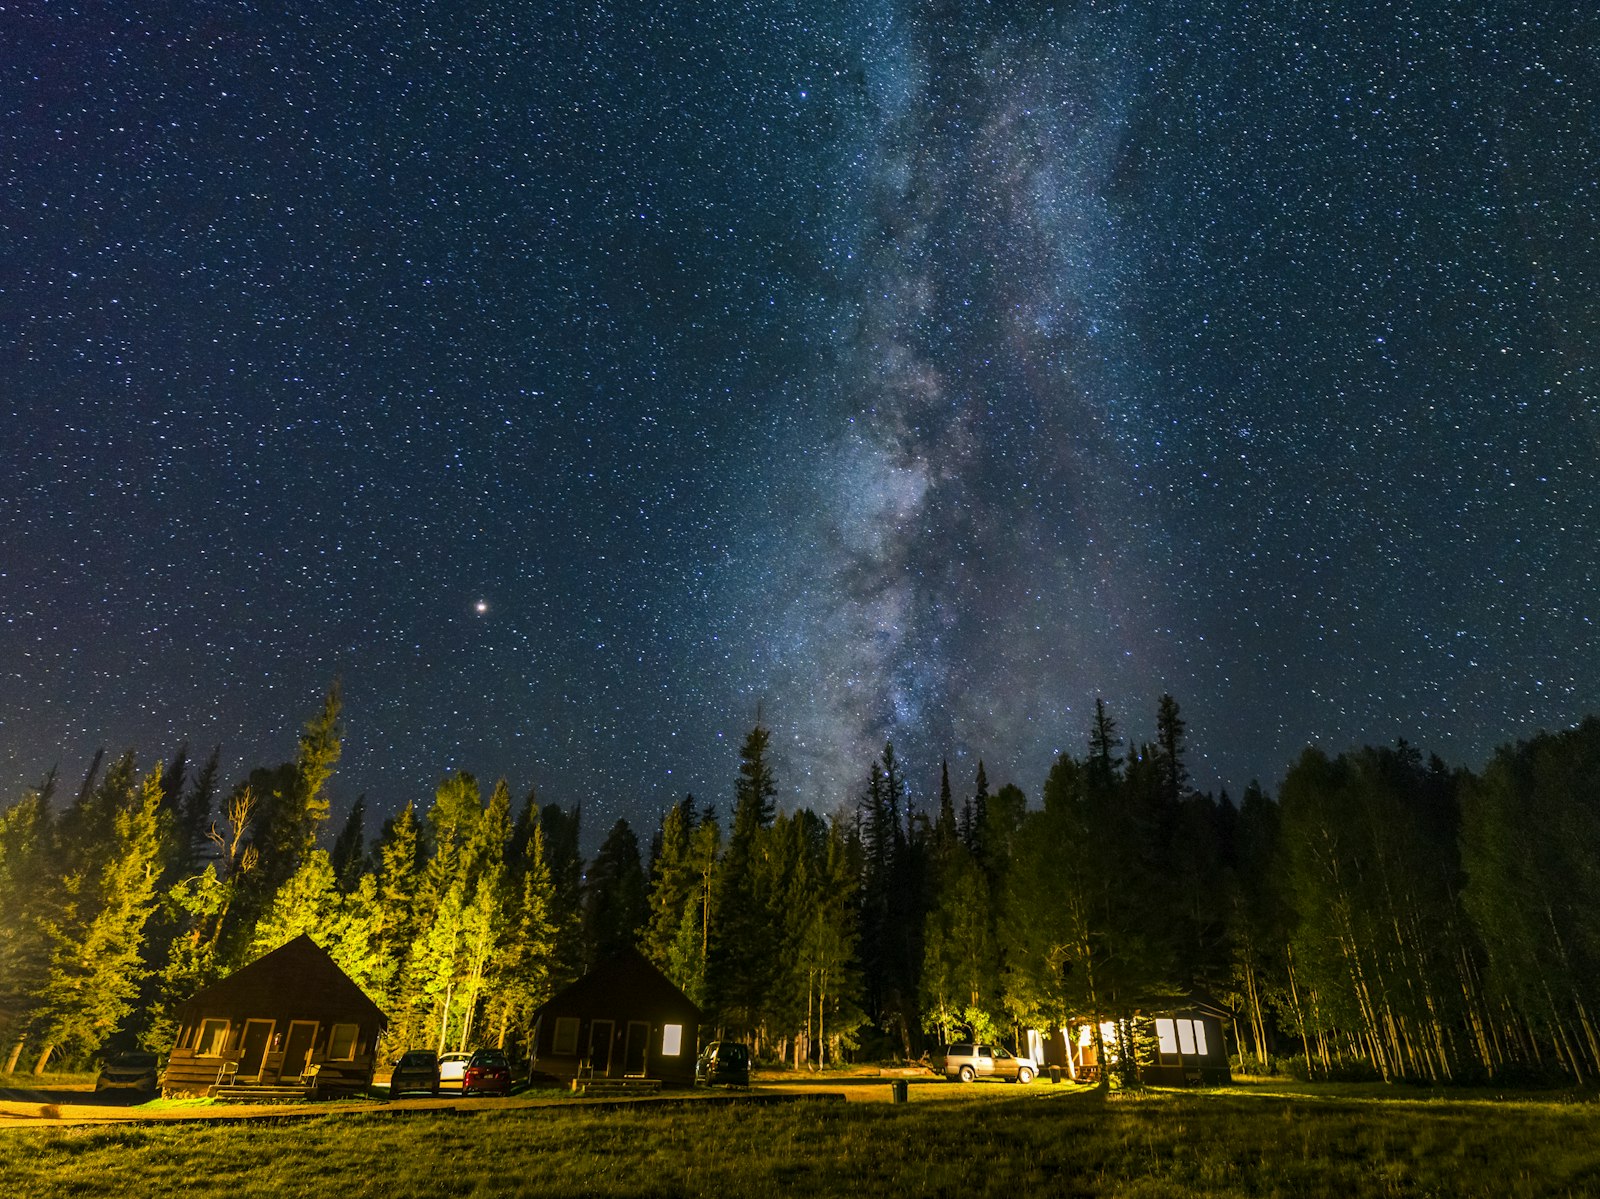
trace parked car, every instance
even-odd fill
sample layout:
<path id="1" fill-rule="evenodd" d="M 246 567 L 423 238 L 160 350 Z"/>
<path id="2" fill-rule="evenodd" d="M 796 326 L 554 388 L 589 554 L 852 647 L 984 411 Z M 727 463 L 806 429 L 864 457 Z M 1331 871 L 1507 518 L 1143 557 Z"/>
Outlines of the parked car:
<path id="1" fill-rule="evenodd" d="M 697 1085 L 721 1085 L 748 1086 L 750 1082 L 751 1055 L 747 1046 L 736 1042 L 719 1041 L 708 1044 L 696 1060 L 695 1079 Z"/>
<path id="2" fill-rule="evenodd" d="M 389 1085 L 389 1098 L 397 1098 L 406 1093 L 424 1092 L 436 1096 L 440 1093 L 439 1057 L 432 1050 L 414 1050 L 405 1052 L 394 1065 Z"/>
<path id="3" fill-rule="evenodd" d="M 511 1066 L 504 1050 L 496 1048 L 481 1048 L 472 1053 L 464 1072 L 462 1082 L 462 1095 L 483 1094 L 509 1095 L 511 1086 Z"/>
<path id="4" fill-rule="evenodd" d="M 994 1078 L 1014 1081 L 1023 1084 L 1031 1083 L 1038 1073 L 1038 1065 L 1032 1058 L 1014 1056 L 1002 1046 L 984 1043 L 953 1043 L 946 1048 L 944 1071 L 946 1079 L 972 1082 L 979 1078 Z"/>
<path id="5" fill-rule="evenodd" d="M 159 1089 L 159 1066 L 157 1054 L 129 1052 L 115 1055 L 103 1064 L 96 1081 L 95 1090 L 97 1094 L 108 1091 L 126 1091 L 149 1094 L 153 1094 Z"/>
<path id="6" fill-rule="evenodd" d="M 443 1054 L 439 1058 L 439 1074 L 441 1086 L 456 1090 L 461 1086 L 467 1065 L 472 1055 L 467 1052 L 452 1052 Z"/>

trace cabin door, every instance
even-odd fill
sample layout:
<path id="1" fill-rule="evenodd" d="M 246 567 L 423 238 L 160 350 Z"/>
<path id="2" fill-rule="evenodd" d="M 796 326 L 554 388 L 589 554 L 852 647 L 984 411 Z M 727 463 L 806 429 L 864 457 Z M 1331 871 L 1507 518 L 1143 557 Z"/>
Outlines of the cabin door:
<path id="1" fill-rule="evenodd" d="M 650 1026 L 647 1022 L 630 1021 L 627 1026 L 624 1067 L 624 1074 L 628 1077 L 644 1077 L 647 1071 L 647 1054 L 650 1030 Z"/>
<path id="2" fill-rule="evenodd" d="M 597 1077 L 609 1076 L 612 1053 L 612 1043 L 614 1035 L 614 1022 L 610 1020 L 594 1020 L 591 1025 L 589 1052 L 592 1074 Z"/>
<path id="3" fill-rule="evenodd" d="M 292 1080 L 300 1078 L 308 1065 L 318 1024 L 311 1021 L 292 1021 L 285 1045 L 284 1057 L 279 1074 L 280 1080 Z"/>
<path id="4" fill-rule="evenodd" d="M 246 1021 L 240 1044 L 240 1056 L 236 1077 L 241 1080 L 248 1079 L 259 1080 L 265 1056 L 275 1023 L 271 1020 L 251 1019 Z"/>

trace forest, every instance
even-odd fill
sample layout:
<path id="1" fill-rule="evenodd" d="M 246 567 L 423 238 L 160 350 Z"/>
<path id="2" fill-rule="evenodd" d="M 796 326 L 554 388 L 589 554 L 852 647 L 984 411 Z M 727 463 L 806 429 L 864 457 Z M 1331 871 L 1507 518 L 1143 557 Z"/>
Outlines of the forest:
<path id="1" fill-rule="evenodd" d="M 664 811 L 646 847 L 625 820 L 614 823 L 591 861 L 580 852 L 581 807 L 514 798 L 504 779 L 486 790 L 467 772 L 444 777 L 426 811 L 408 805 L 369 838 L 362 799 L 334 831 L 326 787 L 341 754 L 341 695 L 336 682 L 300 735 L 294 759 L 224 786 L 217 752 L 197 763 L 184 750 L 143 769 L 134 753 L 92 763 L 74 795 L 52 774 L 0 812 L 0 1045 L 7 1073 L 82 1064 L 113 1048 L 171 1049 L 178 1006 L 196 991 L 302 932 L 310 933 L 388 1014 L 385 1057 L 411 1046 L 526 1048 L 538 1005 L 605 955 L 635 944 L 703 1008 L 709 1029 L 750 1042 L 763 1059 L 819 1068 L 857 1060 L 912 1059 L 955 1037 L 1000 1038 L 1081 1021 L 1127 1027 L 1132 1015 L 1201 999 L 1231 1013 L 1235 1062 L 1246 1071 L 1429 1082 L 1594 1083 L 1600 1071 L 1600 753 L 1600 718 L 1499 749 L 1480 772 L 1451 768 L 1407 745 L 1300 754 L 1273 797 L 1253 782 L 1237 799 L 1195 791 L 1185 766 L 1186 725 L 1172 696 L 1160 698 L 1153 741 L 1128 743 L 1100 701 L 1082 755 L 1061 754 L 1032 799 L 1013 783 L 990 790 L 983 764 L 958 785 L 943 766 L 937 795 L 916 795 L 891 744 L 863 770 L 861 790 L 830 813 L 779 810 L 768 732 L 758 724 L 745 737 L 726 815 L 691 795 Z"/>

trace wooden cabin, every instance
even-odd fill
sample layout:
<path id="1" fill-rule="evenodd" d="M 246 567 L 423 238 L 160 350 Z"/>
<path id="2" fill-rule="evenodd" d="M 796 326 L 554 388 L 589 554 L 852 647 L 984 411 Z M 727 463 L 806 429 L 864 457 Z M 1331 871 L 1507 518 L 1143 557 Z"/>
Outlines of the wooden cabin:
<path id="1" fill-rule="evenodd" d="M 1156 1086 L 1223 1085 L 1232 1081 L 1222 1013 L 1207 1006 L 1198 1004 L 1183 1009 L 1136 1014 L 1133 1019 L 1140 1060 L 1139 1076 L 1142 1082 Z M 1041 1038 L 1042 1064 L 1062 1067 L 1064 1075 L 1079 1081 L 1097 1081 L 1105 1064 L 1096 1059 L 1092 1024 L 1083 1023 L 1045 1032 Z M 1109 1063 L 1116 1061 L 1115 1028 L 1109 1022 L 1102 1027 L 1102 1040 Z"/>
<path id="2" fill-rule="evenodd" d="M 387 1021 L 379 1008 L 308 935 L 301 935 L 192 997 L 178 1009 L 180 1029 L 161 1081 L 164 1091 L 213 1094 L 222 1086 L 235 1095 L 248 1088 L 324 1093 L 350 1093 L 366 1089 L 373 1079 L 378 1038 Z"/>
<path id="3" fill-rule="evenodd" d="M 697 1006 L 639 951 L 631 949 L 611 957 L 547 1001 L 536 1013 L 532 1071 L 568 1084 L 576 1080 L 621 1079 L 656 1080 L 662 1085 L 692 1087 L 701 1013 Z"/>

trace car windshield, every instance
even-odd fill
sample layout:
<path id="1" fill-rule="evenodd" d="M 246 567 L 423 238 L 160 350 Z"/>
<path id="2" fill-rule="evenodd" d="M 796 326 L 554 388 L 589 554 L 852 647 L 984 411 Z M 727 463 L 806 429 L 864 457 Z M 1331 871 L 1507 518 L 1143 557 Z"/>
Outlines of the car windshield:
<path id="1" fill-rule="evenodd" d="M 420 1067 L 433 1065 L 435 1058 L 432 1052 L 408 1052 L 401 1058 L 400 1065 L 408 1067 Z"/>
<path id="2" fill-rule="evenodd" d="M 156 1054 L 136 1053 L 119 1054 L 109 1065 L 127 1068 L 145 1068 L 155 1066 L 157 1062 Z"/>
<path id="3" fill-rule="evenodd" d="M 1012 1055 L 1002 1047 L 995 1047 L 993 1051 L 993 1056 L 997 1059 L 1009 1059 Z"/>
<path id="4" fill-rule="evenodd" d="M 497 1050 L 482 1050 L 473 1055 L 472 1064 L 480 1066 L 503 1066 L 507 1064 L 507 1060 L 503 1051 Z"/>

